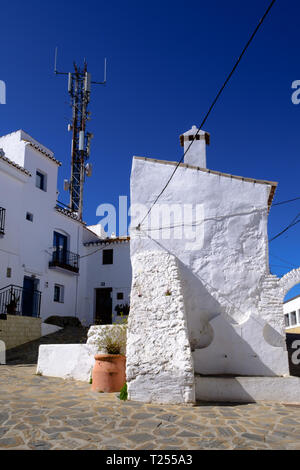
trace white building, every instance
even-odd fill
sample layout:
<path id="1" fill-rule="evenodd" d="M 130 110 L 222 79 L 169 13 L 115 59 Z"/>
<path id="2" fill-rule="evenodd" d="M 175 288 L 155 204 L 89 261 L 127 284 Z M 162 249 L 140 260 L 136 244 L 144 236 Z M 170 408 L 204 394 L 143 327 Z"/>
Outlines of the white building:
<path id="1" fill-rule="evenodd" d="M 130 255 L 132 266 L 132 283 L 130 295 L 130 313 L 128 321 L 126 356 L 126 377 L 129 399 L 146 402 L 171 403 L 193 403 L 197 400 L 242 402 L 257 401 L 300 403 L 300 378 L 290 376 L 282 306 L 285 295 L 292 287 L 300 282 L 300 268 L 288 273 L 280 279 L 270 273 L 268 259 L 268 238 L 267 229 L 268 215 L 277 183 L 269 181 L 231 175 L 206 168 L 206 146 L 209 142 L 209 135 L 203 131 L 197 133 L 192 152 L 187 154 L 184 163 L 157 160 L 134 156 L 131 177 L 131 222 Z M 105 304 L 111 291 L 113 300 L 117 302 L 115 295 L 123 289 L 126 296 L 129 292 L 121 280 L 129 276 L 127 243 L 117 239 L 103 240 L 98 239 L 83 242 L 84 248 L 92 260 L 85 265 L 87 286 L 82 298 L 88 312 L 95 312 L 97 301 L 97 287 L 105 288 L 114 281 L 115 290 L 104 292 L 101 302 Z M 40 349 L 38 371 L 45 375 L 76 378 L 88 382 L 96 346 L 92 339 L 103 333 L 103 328 L 94 326 L 91 330 L 88 344 L 66 345 L 46 345 Z M 123 275 L 117 280 L 115 271 L 104 271 L 95 258 L 97 250 L 102 250 L 104 243 L 107 250 L 118 244 L 119 269 Z M 197 132 L 194 127 L 179 138 L 185 150 Z M 71 354 L 74 360 L 70 362 L 63 361 L 65 354 Z M 111 259 L 112 253 L 107 251 L 107 258 Z"/>
<path id="2" fill-rule="evenodd" d="M 185 151 L 195 135 L 195 141 L 181 164 L 142 157 L 134 157 L 131 176 L 131 205 L 144 208 L 132 224 L 130 247 L 133 273 L 127 347 L 127 380 L 129 397 L 134 400 L 171 403 L 192 402 L 196 399 L 227 400 L 274 399 L 274 389 L 279 397 L 279 390 L 290 385 L 283 378 L 289 375 L 282 307 L 283 300 L 288 290 L 300 281 L 300 269 L 292 271 L 280 279 L 270 274 L 268 255 L 268 215 L 277 183 L 223 173 L 206 168 L 206 146 L 209 142 L 209 134 L 194 127 L 179 138 Z M 160 199 L 153 205 L 158 194 Z"/>
<path id="3" fill-rule="evenodd" d="M 287 333 L 300 333 L 300 295 L 298 295 L 284 302 L 283 306 L 283 310 L 286 330 Z"/>
<path id="4" fill-rule="evenodd" d="M 25 315 L 32 316 L 40 315 L 43 320 L 53 315 L 78 317 L 84 324 L 91 324 L 97 321 L 108 323 L 117 318 L 116 305 L 129 303 L 129 294 L 131 279 L 128 238 L 110 239 L 96 226 L 88 227 L 65 207 L 57 203 L 57 185 L 58 169 L 61 164 L 54 156 L 52 151 L 42 145 L 22 130 L 0 137 L 0 315 L 7 312 L 7 307 Z"/>

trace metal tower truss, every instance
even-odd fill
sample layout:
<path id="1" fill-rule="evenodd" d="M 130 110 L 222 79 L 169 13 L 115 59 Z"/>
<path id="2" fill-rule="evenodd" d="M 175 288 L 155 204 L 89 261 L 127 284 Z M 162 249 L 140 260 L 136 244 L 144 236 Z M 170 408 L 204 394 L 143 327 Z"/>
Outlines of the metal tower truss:
<path id="1" fill-rule="evenodd" d="M 87 70 L 87 64 L 85 61 L 82 70 L 74 63 L 74 71 L 68 73 L 62 72 L 58 72 L 56 68 L 57 54 L 56 48 L 55 59 L 55 66 L 54 73 L 59 74 L 68 75 L 68 92 L 71 98 L 72 116 L 71 124 L 68 125 L 68 130 L 72 131 L 71 160 L 71 176 L 70 181 L 65 180 L 64 185 L 64 189 L 70 191 L 70 210 L 78 215 L 79 219 L 82 220 L 83 212 L 83 189 L 85 176 L 91 176 L 92 166 L 87 161 L 90 155 L 91 140 L 93 136 L 86 128 L 86 123 L 90 118 L 90 114 L 88 110 L 88 105 L 90 101 L 91 83 L 100 84 L 106 84 L 106 61 L 105 59 L 104 82 L 91 82 L 91 75 Z"/>

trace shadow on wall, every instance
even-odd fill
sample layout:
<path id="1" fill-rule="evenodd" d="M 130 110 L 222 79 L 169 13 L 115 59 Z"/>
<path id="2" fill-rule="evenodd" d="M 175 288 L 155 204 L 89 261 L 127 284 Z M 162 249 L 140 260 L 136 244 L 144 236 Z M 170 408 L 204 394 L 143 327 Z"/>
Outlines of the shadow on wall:
<path id="1" fill-rule="evenodd" d="M 176 258 L 181 276 L 181 282 L 183 291 L 187 323 L 189 334 L 191 349 L 206 348 L 212 342 L 214 334 L 209 322 L 213 318 L 221 313 L 225 313 L 225 307 L 220 304 L 208 291 L 198 276 L 192 271 L 190 266 L 186 265 L 178 259 L 177 255 L 167 248 L 157 240 L 153 239 L 148 233 L 143 231 L 143 236 L 148 238 L 149 242 L 153 245 L 152 249 L 158 249 L 168 253 Z M 148 246 L 150 250 L 151 245 Z"/>
<path id="2" fill-rule="evenodd" d="M 289 373 L 288 369 L 287 354 L 280 344 L 279 348 L 270 344 L 265 336 L 265 327 L 268 326 L 268 338 L 270 335 L 269 328 L 272 328 L 258 317 L 252 315 L 243 323 L 239 325 L 230 323 L 223 315 L 219 315 L 210 322 L 214 332 L 214 337 L 212 342 L 207 348 L 201 349 L 197 349 L 193 352 L 195 373 L 206 375 L 222 375 L 247 376 L 257 376 L 272 377 L 285 375 Z"/>
<path id="3" fill-rule="evenodd" d="M 217 404 L 224 406 L 224 402 L 229 402 L 227 406 L 233 406 L 240 405 L 240 403 L 255 403 L 256 399 L 247 391 L 246 391 L 244 386 L 240 383 L 238 378 L 204 377 L 200 375 L 196 374 L 195 379 L 195 390 L 197 403 L 198 407 L 206 404 L 201 402 L 211 403 L 215 406 Z"/>
<path id="4" fill-rule="evenodd" d="M 209 321 L 216 316 L 224 312 L 224 308 L 220 304 L 208 291 L 199 278 L 192 271 L 178 259 L 177 260 L 182 278 L 182 287 L 184 296 L 184 300 L 191 347 L 192 351 L 196 349 L 206 348 L 212 341 L 214 336 L 214 333 Z M 212 310 L 215 314 L 211 314 Z"/>
<path id="5" fill-rule="evenodd" d="M 219 303 L 210 293 L 202 280 L 170 250 L 158 241 L 151 238 L 148 233 L 143 233 L 151 242 L 158 249 L 173 255 L 177 260 L 180 272 L 185 305 L 187 323 L 191 348 L 193 352 L 195 372 L 206 375 L 223 374 L 254 376 L 264 376 L 271 377 L 289 374 L 287 354 L 284 347 L 284 339 L 268 324 L 259 317 L 243 312 L 244 323 L 236 323 L 226 312 L 226 306 Z M 237 310 L 236 306 L 232 305 L 233 309 Z M 232 302 L 226 298 L 228 304 Z"/>

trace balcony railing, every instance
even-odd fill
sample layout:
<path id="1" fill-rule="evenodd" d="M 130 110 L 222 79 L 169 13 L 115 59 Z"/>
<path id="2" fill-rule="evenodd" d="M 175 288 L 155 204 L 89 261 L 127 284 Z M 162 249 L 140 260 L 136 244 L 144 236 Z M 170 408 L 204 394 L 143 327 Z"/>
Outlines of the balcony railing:
<path id="1" fill-rule="evenodd" d="M 37 290 L 28 289 L 18 286 L 14 285 L 10 285 L 0 289 L 0 318 L 8 314 L 11 315 L 18 315 L 34 317 L 40 317 L 41 292 Z"/>
<path id="2" fill-rule="evenodd" d="M 49 263 L 49 267 L 58 267 L 77 273 L 79 272 L 79 255 L 70 251 L 64 249 L 58 248 L 54 248 L 51 261 Z"/>
<path id="3" fill-rule="evenodd" d="M 6 209 L 1 207 L 0 208 L 0 235 L 4 235 L 5 231 L 5 217 Z"/>

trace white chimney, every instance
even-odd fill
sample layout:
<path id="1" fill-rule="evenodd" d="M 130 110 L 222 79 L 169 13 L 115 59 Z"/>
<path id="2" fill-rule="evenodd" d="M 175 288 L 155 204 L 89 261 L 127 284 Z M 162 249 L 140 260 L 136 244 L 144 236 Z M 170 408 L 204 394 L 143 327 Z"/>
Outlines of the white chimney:
<path id="1" fill-rule="evenodd" d="M 184 159 L 184 163 L 185 163 L 202 168 L 206 168 L 206 145 L 209 145 L 210 141 L 210 134 L 202 130 L 200 130 L 197 135 L 198 128 L 194 125 L 190 130 L 184 133 L 180 137 L 180 143 L 183 148 L 184 146 L 184 152 L 187 152 Z M 188 151 L 187 150 L 193 139 L 193 136 L 195 139 Z"/>

